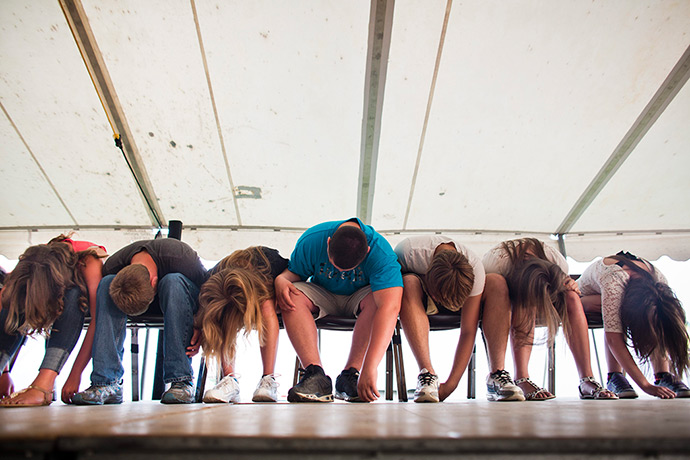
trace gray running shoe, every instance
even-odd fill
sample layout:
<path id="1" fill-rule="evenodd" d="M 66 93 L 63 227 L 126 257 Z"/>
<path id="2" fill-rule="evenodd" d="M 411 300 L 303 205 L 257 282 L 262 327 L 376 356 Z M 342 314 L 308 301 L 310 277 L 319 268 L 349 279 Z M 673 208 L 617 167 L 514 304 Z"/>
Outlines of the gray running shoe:
<path id="1" fill-rule="evenodd" d="M 326 375 L 322 367 L 317 365 L 311 364 L 305 369 L 300 369 L 301 378 L 297 384 L 289 390 L 287 398 L 289 402 L 333 402 L 332 385 L 332 379 Z"/>
<path id="2" fill-rule="evenodd" d="M 633 399 L 638 398 L 638 394 L 636 392 L 622 373 L 618 372 L 611 372 L 607 382 L 607 389 L 617 395 L 619 399 Z"/>
<path id="3" fill-rule="evenodd" d="M 92 405 L 115 404 L 121 404 L 123 401 L 123 391 L 121 382 L 107 385 L 92 385 L 85 390 L 76 394 L 71 398 L 74 405 Z"/>
<path id="4" fill-rule="evenodd" d="M 180 382 L 173 382 L 168 390 L 161 396 L 161 403 L 166 404 L 188 404 L 194 402 L 194 389 L 190 381 L 182 381 Z"/>
<path id="5" fill-rule="evenodd" d="M 418 377 L 416 389 L 414 395 L 414 402 L 419 403 L 436 403 L 440 402 L 438 390 L 439 387 L 438 376 L 429 372 L 426 368 L 420 370 Z"/>
<path id="6" fill-rule="evenodd" d="M 662 386 L 667 388 L 671 390 L 675 393 L 677 398 L 686 398 L 690 397 L 690 390 L 679 378 L 672 374 L 667 372 L 663 372 L 656 375 L 661 377 L 657 378 L 654 383 L 658 386 Z"/>
<path id="7" fill-rule="evenodd" d="M 487 378 L 487 399 L 490 401 L 525 401 L 525 396 L 521 388 L 514 383 L 507 371 L 500 369 L 495 372 L 490 374 Z"/>

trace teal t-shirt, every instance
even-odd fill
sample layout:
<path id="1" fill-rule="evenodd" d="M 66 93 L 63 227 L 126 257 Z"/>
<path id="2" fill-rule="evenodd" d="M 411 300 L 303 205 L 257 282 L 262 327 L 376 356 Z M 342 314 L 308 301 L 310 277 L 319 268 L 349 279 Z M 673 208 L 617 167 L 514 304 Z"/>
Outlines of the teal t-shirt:
<path id="1" fill-rule="evenodd" d="M 352 270 L 344 271 L 339 270 L 329 262 L 327 251 L 327 240 L 334 234 L 338 227 L 346 221 L 335 221 L 322 223 L 310 228 L 300 237 L 290 258 L 288 269 L 292 272 L 300 276 L 302 280 L 308 280 L 323 287 L 333 294 L 344 295 L 350 295 L 361 288 L 370 284 L 373 291 L 403 286 L 400 266 L 396 255 L 387 240 L 374 230 L 371 226 L 365 225 L 358 219 L 348 219 L 357 222 L 366 236 L 370 250 L 364 261 Z"/>

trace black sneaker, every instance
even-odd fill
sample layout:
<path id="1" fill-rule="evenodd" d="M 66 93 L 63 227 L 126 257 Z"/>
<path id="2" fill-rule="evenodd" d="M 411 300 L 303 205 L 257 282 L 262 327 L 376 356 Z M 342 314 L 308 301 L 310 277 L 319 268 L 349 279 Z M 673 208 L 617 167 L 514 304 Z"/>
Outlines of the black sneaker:
<path id="1" fill-rule="evenodd" d="M 616 394 L 619 399 L 633 399 L 638 398 L 638 394 L 636 392 L 622 373 L 618 372 L 613 372 L 609 374 L 607 385 L 607 389 Z"/>
<path id="2" fill-rule="evenodd" d="M 670 373 L 666 372 L 662 372 L 654 375 L 658 378 L 654 382 L 655 385 L 665 387 L 671 390 L 675 393 L 677 398 L 686 398 L 690 397 L 690 389 L 679 379 L 674 375 Z"/>
<path id="3" fill-rule="evenodd" d="M 335 385 L 335 396 L 336 398 L 350 402 L 361 402 L 361 399 L 359 398 L 357 384 L 360 373 L 353 367 L 350 368 L 342 371 L 340 375 L 337 377 Z"/>
<path id="4" fill-rule="evenodd" d="M 332 385 L 331 377 L 326 376 L 321 366 L 311 364 L 305 369 L 300 369 L 300 379 L 298 383 L 289 390 L 287 398 L 289 402 L 333 402 Z"/>

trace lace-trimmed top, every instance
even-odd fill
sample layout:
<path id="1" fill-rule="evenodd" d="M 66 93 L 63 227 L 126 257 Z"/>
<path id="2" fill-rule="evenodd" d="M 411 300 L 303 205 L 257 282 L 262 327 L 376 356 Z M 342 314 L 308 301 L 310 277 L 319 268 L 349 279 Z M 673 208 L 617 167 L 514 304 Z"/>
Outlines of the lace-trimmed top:
<path id="1" fill-rule="evenodd" d="M 578 280 L 579 287 L 583 296 L 590 295 L 601 295 L 602 312 L 603 322 L 605 332 L 609 332 L 624 333 L 620 316 L 620 310 L 626 284 L 630 278 L 629 274 L 621 267 L 615 264 L 609 265 L 604 264 L 603 259 L 593 263 L 586 269 Z M 657 282 L 668 283 L 663 274 L 657 269 L 655 269 L 656 278 Z"/>

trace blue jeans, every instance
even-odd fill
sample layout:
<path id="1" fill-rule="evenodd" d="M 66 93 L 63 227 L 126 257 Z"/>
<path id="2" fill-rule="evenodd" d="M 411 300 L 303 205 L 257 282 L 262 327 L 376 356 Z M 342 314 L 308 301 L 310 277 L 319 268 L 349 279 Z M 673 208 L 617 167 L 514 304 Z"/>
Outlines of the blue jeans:
<path id="1" fill-rule="evenodd" d="M 80 291 L 78 287 L 74 287 L 65 291 L 63 302 L 63 311 L 54 322 L 51 328 L 50 333 L 46 340 L 46 351 L 39 369 L 48 369 L 59 373 L 62 369 L 79 338 L 83 327 L 85 314 L 79 306 Z M 0 312 L 0 368 L 4 369 L 23 342 L 24 335 L 20 333 L 8 334 L 5 330 L 5 323 L 7 316 L 7 310 L 3 309 Z M 24 320 L 23 314 L 20 318 L 20 325 Z"/>
<path id="2" fill-rule="evenodd" d="M 147 313 L 154 309 L 156 302 L 160 305 L 164 320 L 164 368 L 164 382 L 191 381 L 193 377 L 191 360 L 186 354 L 186 349 L 190 343 L 193 332 L 193 319 L 198 307 L 199 288 L 186 277 L 178 273 L 171 273 L 159 279 L 156 298 Z M 113 384 L 120 381 L 124 373 L 122 363 L 127 317 L 114 303 L 109 293 L 110 286 L 116 275 L 106 275 L 101 281 L 98 287 L 95 337 L 93 347 L 93 370 L 91 376 L 91 383 L 96 386 Z"/>

